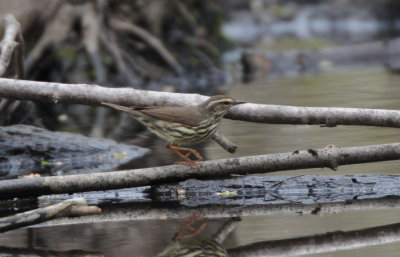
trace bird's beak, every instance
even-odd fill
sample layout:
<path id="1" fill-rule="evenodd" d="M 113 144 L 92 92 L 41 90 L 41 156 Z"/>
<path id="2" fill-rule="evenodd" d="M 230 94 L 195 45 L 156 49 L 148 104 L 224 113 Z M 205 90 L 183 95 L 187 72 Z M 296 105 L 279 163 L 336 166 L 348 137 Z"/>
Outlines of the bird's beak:
<path id="1" fill-rule="evenodd" d="M 241 101 L 237 101 L 233 104 L 236 105 L 247 103 L 248 102 Z"/>

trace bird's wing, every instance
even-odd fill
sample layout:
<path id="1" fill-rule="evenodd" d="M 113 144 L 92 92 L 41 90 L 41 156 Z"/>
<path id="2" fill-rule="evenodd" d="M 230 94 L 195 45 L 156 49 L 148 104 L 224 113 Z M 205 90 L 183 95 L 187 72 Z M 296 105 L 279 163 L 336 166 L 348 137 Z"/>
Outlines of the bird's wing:
<path id="1" fill-rule="evenodd" d="M 181 107 L 128 107 L 110 103 L 102 102 L 102 104 L 113 108 L 122 111 L 129 113 L 135 116 L 141 116 L 146 115 L 158 119 L 171 122 L 179 123 L 190 126 L 197 126 L 202 120 L 202 118 L 197 109 L 197 108 L 191 106 L 185 107 L 185 111 L 182 111 Z"/>
<path id="2" fill-rule="evenodd" d="M 164 107 L 160 108 L 154 107 L 142 109 L 139 111 L 152 117 L 162 120 L 172 122 L 179 123 L 190 126 L 197 126 L 202 120 L 202 118 L 198 111 L 196 107 L 189 106 L 182 110 L 182 107 Z"/>
<path id="3" fill-rule="evenodd" d="M 103 105 L 108 106 L 118 110 L 126 112 L 132 114 L 136 116 L 137 115 L 139 111 L 135 110 L 135 108 L 133 107 L 128 107 L 115 104 L 111 103 L 103 102 L 100 103 Z"/>

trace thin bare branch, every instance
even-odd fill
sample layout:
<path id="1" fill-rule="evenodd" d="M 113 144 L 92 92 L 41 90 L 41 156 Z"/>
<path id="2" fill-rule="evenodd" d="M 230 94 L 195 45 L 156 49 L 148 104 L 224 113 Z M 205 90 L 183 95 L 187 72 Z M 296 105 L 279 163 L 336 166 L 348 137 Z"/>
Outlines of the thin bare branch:
<path id="1" fill-rule="evenodd" d="M 367 246 L 383 244 L 400 241 L 400 223 L 386 225 L 344 232 L 342 231 L 329 232 L 324 234 L 272 241 L 259 242 L 239 247 L 232 249 L 228 249 L 228 253 L 230 257 L 256 257 L 267 256 L 271 257 L 296 256 L 343 250 L 353 249 Z"/>
<path id="2" fill-rule="evenodd" d="M 236 149 L 237 149 L 237 145 L 230 141 L 228 138 L 224 137 L 220 131 L 217 131 L 216 134 L 213 135 L 212 139 L 216 142 L 222 147 L 226 150 L 231 153 L 235 153 Z"/>

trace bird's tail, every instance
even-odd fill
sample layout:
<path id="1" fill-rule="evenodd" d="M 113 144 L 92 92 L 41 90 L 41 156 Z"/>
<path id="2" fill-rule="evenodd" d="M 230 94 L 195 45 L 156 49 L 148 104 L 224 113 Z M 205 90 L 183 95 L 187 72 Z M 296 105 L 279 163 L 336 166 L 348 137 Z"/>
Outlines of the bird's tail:
<path id="1" fill-rule="evenodd" d="M 135 114 L 136 113 L 135 108 L 131 107 L 128 107 L 115 104 L 111 103 L 103 102 L 100 103 L 103 105 L 108 106 L 118 110 L 126 112 L 131 114 Z"/>

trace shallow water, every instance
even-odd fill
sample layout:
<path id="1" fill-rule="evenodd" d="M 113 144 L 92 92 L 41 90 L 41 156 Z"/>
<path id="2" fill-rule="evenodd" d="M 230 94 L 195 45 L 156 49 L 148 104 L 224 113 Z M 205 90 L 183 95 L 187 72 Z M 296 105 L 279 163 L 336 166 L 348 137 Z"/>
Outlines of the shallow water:
<path id="1" fill-rule="evenodd" d="M 400 109 L 400 76 L 391 75 L 378 68 L 352 69 L 299 77 L 275 79 L 246 85 L 236 84 L 231 88 L 230 95 L 235 98 L 249 102 L 282 105 L 320 107 L 346 107 L 363 108 Z M 304 125 L 277 125 L 253 123 L 229 120 L 225 119 L 221 127 L 222 133 L 238 145 L 238 149 L 234 156 L 241 156 L 272 153 L 287 152 L 312 148 L 322 148 L 330 144 L 340 147 L 361 146 L 365 145 L 391 143 L 398 142 L 399 129 L 362 126 L 339 126 L 332 128 Z M 334 174 L 378 173 L 385 174 L 399 174 L 400 161 L 389 161 L 389 162 L 344 166 L 340 167 Z M 207 148 L 207 156 L 212 159 L 227 158 L 233 155 L 222 150 L 216 143 L 211 143 Z M 308 170 L 274 173 L 278 174 L 297 174 L 301 172 L 326 174 L 331 172 L 325 169 Z"/>
<path id="2" fill-rule="evenodd" d="M 270 104 L 301 106 L 347 107 L 364 108 L 400 109 L 400 76 L 389 74 L 381 68 L 366 68 L 362 69 L 352 69 L 299 77 L 276 79 L 244 85 L 235 85 L 232 89 L 230 95 L 235 98 L 250 102 Z M 235 155 L 240 156 L 285 152 L 291 152 L 297 149 L 322 148 L 329 144 L 333 144 L 339 147 L 346 147 L 399 142 L 399 129 L 389 128 L 350 126 L 340 126 L 333 128 L 324 128 L 317 126 L 299 125 L 277 125 L 261 124 L 224 120 L 221 130 L 225 135 L 236 143 L 239 147 Z M 400 221 L 400 210 L 389 210 L 385 211 L 360 211 L 324 216 L 257 217 L 245 218 L 236 231 L 236 237 L 238 245 L 264 240 L 286 238 L 338 230 L 348 230 L 372 226 L 395 223 Z M 337 171 L 326 169 L 313 169 L 278 172 L 270 175 L 329 174 L 361 174 L 365 173 L 392 174 L 400 174 L 400 161 L 390 161 L 386 162 L 340 166 Z M 321 257 L 358 256 L 366 257 L 373 256 L 398 257 L 400 250 L 400 242 L 385 245 L 366 247 L 361 249 L 342 251 L 331 253 L 312 255 Z M 207 154 L 211 159 L 226 158 L 232 155 L 222 150 L 215 142 L 207 148 Z"/>
<path id="3" fill-rule="evenodd" d="M 391 75 L 379 68 L 366 68 L 362 69 L 353 69 L 288 78 L 278 78 L 244 85 L 237 83 L 229 88 L 229 95 L 237 99 L 257 103 L 304 106 L 350 107 L 400 109 L 400 76 Z M 148 257 L 153 256 L 169 243 L 172 236 L 184 222 L 179 220 L 152 220 L 148 221 L 129 221 L 24 229 L 0 234 L 0 245 L 4 246 L 54 250 L 61 251 L 76 249 L 99 252 L 107 256 L 139 256 Z M 313 148 L 323 148 L 330 143 L 340 147 L 399 142 L 399 129 L 369 127 L 341 126 L 334 128 L 322 128 L 318 126 L 270 125 L 228 120 L 224 120 L 220 131 L 239 146 L 238 151 L 233 156 L 241 156 L 285 152 Z M 399 208 L 382 211 L 352 211 L 330 215 L 303 215 L 252 217 L 244 217 L 236 229 L 223 244 L 227 247 L 233 247 L 253 242 L 294 237 L 339 230 L 350 230 L 399 222 L 400 214 Z M 343 166 L 336 171 L 325 169 L 315 169 L 279 172 L 271 175 L 294 174 L 359 174 L 364 173 L 399 174 L 400 161 Z M 384 245 L 367 247 L 359 249 L 314 255 L 319 257 L 360 256 L 399 257 L 400 242 Z M 211 141 L 204 150 L 207 159 L 227 158 L 232 156 L 215 143 Z M 203 235 L 211 235 L 223 221 L 222 220 L 212 221 L 207 220 L 207 225 Z"/>

